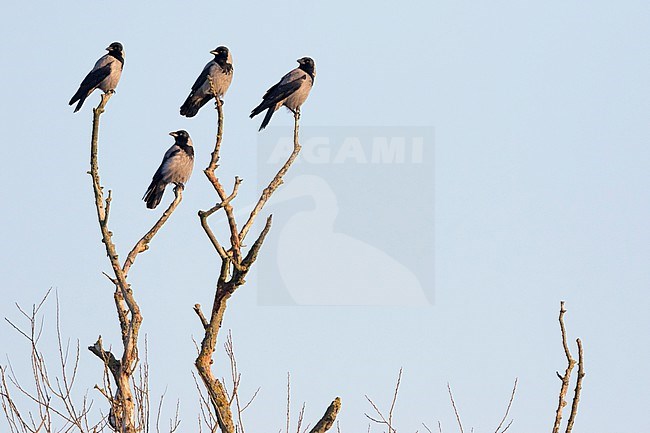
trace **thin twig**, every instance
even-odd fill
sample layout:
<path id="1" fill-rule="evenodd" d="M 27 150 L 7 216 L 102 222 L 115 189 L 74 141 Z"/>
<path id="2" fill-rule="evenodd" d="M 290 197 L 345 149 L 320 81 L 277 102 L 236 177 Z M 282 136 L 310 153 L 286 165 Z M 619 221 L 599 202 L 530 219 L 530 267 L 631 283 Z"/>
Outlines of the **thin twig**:
<path id="1" fill-rule="evenodd" d="M 251 228 L 257 216 L 273 193 L 283 182 L 283 178 L 286 173 L 297 157 L 301 149 L 301 146 L 299 142 L 299 126 L 300 112 L 296 111 L 294 115 L 294 148 L 290 156 L 268 185 L 263 191 L 254 208 L 251 212 L 247 221 L 242 228 L 239 238 L 242 243 Z"/>
<path id="2" fill-rule="evenodd" d="M 286 416 L 286 433 L 290 433 L 290 407 L 291 397 L 290 378 L 290 374 L 288 371 L 287 376 L 287 395 Z"/>
<path id="3" fill-rule="evenodd" d="M 456 406 L 453 396 L 451 388 L 449 383 L 448 382 L 447 386 L 450 398 L 452 405 L 458 424 L 459 424 L 460 432 L 463 433 L 463 428 L 459 413 Z"/>
<path id="4" fill-rule="evenodd" d="M 138 254 L 148 250 L 149 244 L 153 238 L 166 222 L 182 200 L 182 192 L 183 188 L 177 185 L 174 189 L 175 198 L 151 229 L 140 239 L 129 253 L 123 265 L 123 273 L 128 274 L 130 267 L 134 262 Z"/>
<path id="5" fill-rule="evenodd" d="M 500 433 L 499 431 L 503 425 L 509 413 L 511 406 L 513 402 L 516 391 L 518 380 L 516 377 L 513 387 L 509 401 L 504 415 L 495 431 L 495 433 Z M 506 428 L 501 433 L 505 432 L 505 431 L 510 425 L 509 423 Z"/>
<path id="6" fill-rule="evenodd" d="M 394 408 L 396 403 L 401 380 L 403 368 L 400 368 L 396 385 L 395 390 L 391 404 L 389 411 L 389 416 L 388 421 L 390 426 L 392 426 L 392 420 Z"/>

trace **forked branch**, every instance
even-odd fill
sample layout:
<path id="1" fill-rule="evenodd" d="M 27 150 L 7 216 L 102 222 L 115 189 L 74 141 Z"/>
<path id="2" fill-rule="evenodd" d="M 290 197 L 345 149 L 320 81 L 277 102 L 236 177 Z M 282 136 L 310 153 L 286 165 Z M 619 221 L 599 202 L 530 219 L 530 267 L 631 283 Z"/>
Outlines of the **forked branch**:
<path id="1" fill-rule="evenodd" d="M 166 222 L 182 200 L 182 192 L 180 188 L 175 188 L 175 199 L 154 225 L 135 245 L 121 266 L 116 247 L 112 239 L 113 234 L 108 225 L 112 195 L 109 190 L 108 197 L 104 199 L 99 171 L 98 156 L 100 118 L 112 93 L 102 94 L 100 104 L 93 110 L 93 117 L 89 173 L 92 181 L 95 205 L 103 243 L 112 268 L 114 277 L 107 276 L 115 286 L 114 301 L 120 326 L 123 348 L 120 360 L 109 351 L 103 350 L 101 336 L 94 345 L 87 348 L 102 360 L 106 369 L 110 371 L 117 387 L 114 397 L 110 398 L 111 412 L 109 419 L 112 428 L 123 433 L 136 433 L 136 402 L 138 395 L 134 396 L 131 379 L 138 363 L 138 340 L 142 317 L 140 308 L 127 281 L 127 275 L 138 254 L 147 250 L 150 242 Z"/>
<path id="2" fill-rule="evenodd" d="M 210 162 L 204 171 L 205 175 L 217 194 L 219 201 L 208 210 L 198 212 L 202 228 L 221 259 L 221 264 L 210 315 L 204 316 L 200 304 L 195 304 L 194 309 L 205 332 L 195 364 L 199 375 L 207 391 L 208 396 L 216 417 L 218 426 L 223 433 L 235 433 L 235 425 L 231 408 L 233 400 L 227 393 L 223 383 L 215 377 L 211 369 L 218 335 L 227 306 L 227 301 L 238 288 L 245 283 L 245 278 L 255 261 L 273 222 L 271 216 L 267 218 L 266 223 L 256 240 L 244 255 L 242 251 L 242 243 L 264 205 L 273 193 L 282 183 L 282 179 L 298 155 L 301 147 L 298 140 L 299 122 L 299 112 L 295 112 L 294 143 L 294 150 L 285 163 L 279 170 L 261 196 L 248 218 L 241 232 L 238 229 L 233 210 L 232 202 L 236 197 L 241 179 L 236 178 L 230 195 L 228 193 L 215 173 L 218 166 L 223 135 L 223 102 L 218 98 L 214 83 L 210 82 L 215 99 L 215 105 L 217 113 L 217 131 L 215 143 Z M 209 217 L 219 210 L 223 210 L 227 218 L 230 246 L 225 246 L 220 242 L 209 224 Z M 341 403 L 337 399 L 326 415 L 330 414 L 333 423 Z M 321 424 L 321 429 L 328 425 L 326 416 Z M 312 430 L 318 432 L 324 430 Z"/>
<path id="3" fill-rule="evenodd" d="M 571 410 L 565 433 L 571 433 L 576 418 L 582 385 L 582 381 L 585 374 L 584 369 L 583 352 L 581 340 L 577 339 L 579 358 L 577 362 L 572 356 L 569 348 L 566 328 L 564 322 L 564 315 L 566 311 L 564 307 L 564 301 L 561 301 L 560 306 L 559 320 L 563 347 L 567 361 L 567 366 L 563 375 L 556 373 L 561 382 L 561 386 L 558 398 L 558 405 L 553 429 L 553 433 L 559 433 L 561 425 L 563 408 L 567 405 L 566 397 L 570 384 L 572 370 L 578 362 L 578 374 L 575 387 L 574 395 L 572 401 Z"/>

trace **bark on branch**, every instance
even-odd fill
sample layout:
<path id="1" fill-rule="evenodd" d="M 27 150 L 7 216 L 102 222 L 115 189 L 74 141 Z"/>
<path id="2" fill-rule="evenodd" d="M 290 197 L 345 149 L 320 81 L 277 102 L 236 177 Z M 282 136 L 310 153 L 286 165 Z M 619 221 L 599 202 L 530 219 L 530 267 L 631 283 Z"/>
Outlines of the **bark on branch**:
<path id="1" fill-rule="evenodd" d="M 275 191 L 283 182 L 283 178 L 299 154 L 301 147 L 299 143 L 299 127 L 300 111 L 296 111 L 294 114 L 294 147 L 293 151 L 285 163 L 277 173 L 266 188 L 263 191 L 255 207 L 251 213 L 246 223 L 245 223 L 239 236 L 240 242 L 243 242 L 246 236 L 253 224 L 257 216 L 264 206 L 265 204 Z"/>
<path id="2" fill-rule="evenodd" d="M 341 402 L 339 397 L 336 397 L 329 406 L 323 416 L 310 431 L 310 433 L 325 433 L 331 428 L 335 421 L 339 411 L 341 407 Z"/>
<path id="3" fill-rule="evenodd" d="M 578 372 L 573 399 L 572 400 L 571 410 L 565 433 L 571 433 L 576 418 L 582 385 L 582 381 L 585 374 L 584 369 L 583 352 L 581 340 L 577 339 L 578 352 L 579 356 L 577 361 L 573 358 L 569 348 L 566 328 L 564 322 L 564 315 L 566 311 L 564 307 L 564 301 L 561 301 L 560 306 L 559 320 L 561 332 L 563 348 L 567 361 L 567 366 L 563 375 L 558 372 L 556 373 L 561 382 L 561 386 L 558 398 L 558 405 L 553 429 L 553 433 L 559 433 L 561 425 L 563 408 L 567 405 L 566 396 L 570 385 L 571 375 L 576 363 L 578 364 Z"/>
<path id="4" fill-rule="evenodd" d="M 194 305 L 194 310 L 199 318 L 205 332 L 195 365 L 205 387 L 216 416 L 218 425 L 223 433 L 235 433 L 235 425 L 230 405 L 233 401 L 229 397 L 222 382 L 215 377 L 211 369 L 219 331 L 221 327 L 229 298 L 245 282 L 245 278 L 255 261 L 271 227 L 272 217 L 268 217 L 264 227 L 251 247 L 244 255 L 242 251 L 242 243 L 264 205 L 273 193 L 282 183 L 282 179 L 298 155 L 301 147 L 298 140 L 299 113 L 295 113 L 294 142 L 294 150 L 264 191 L 248 218 L 241 232 L 238 229 L 233 210 L 232 202 L 236 197 L 241 179 L 236 178 L 230 195 L 226 194 L 225 189 L 216 174 L 218 165 L 223 134 L 223 102 L 215 96 L 215 104 L 218 118 L 216 139 L 210 162 L 204 172 L 219 197 L 219 202 L 206 211 L 198 211 L 201 225 L 221 260 L 221 265 L 213 302 L 209 317 L 204 316 L 199 304 Z M 219 210 L 223 210 L 228 222 L 230 247 L 225 247 L 220 243 L 209 224 L 208 218 Z M 335 418 L 341 403 L 337 399 L 328 413 Z M 322 425 L 327 425 L 327 415 Z"/>
<path id="5" fill-rule="evenodd" d="M 138 429 L 136 425 L 136 410 L 137 398 L 134 394 L 131 384 L 132 377 L 139 360 L 138 353 L 138 337 L 143 318 L 139 306 L 127 281 L 127 275 L 138 254 L 147 250 L 150 242 L 166 222 L 182 200 L 182 192 L 180 188 L 175 188 L 175 199 L 154 225 L 135 245 L 128 255 L 123 265 L 121 265 L 108 223 L 112 198 L 111 191 L 105 200 L 99 172 L 98 149 L 100 118 L 112 93 L 102 94 L 100 104 L 93 110 L 93 119 L 91 143 L 90 172 L 92 181 L 95 205 L 103 243 L 112 268 L 114 277 L 107 276 L 115 286 L 114 301 L 119 321 L 123 348 L 122 356 L 119 360 L 109 351 L 103 350 L 101 338 L 92 346 L 87 349 L 100 358 L 113 377 L 116 387 L 115 396 L 110 399 L 111 409 L 112 428 L 122 433 L 135 433 Z"/>

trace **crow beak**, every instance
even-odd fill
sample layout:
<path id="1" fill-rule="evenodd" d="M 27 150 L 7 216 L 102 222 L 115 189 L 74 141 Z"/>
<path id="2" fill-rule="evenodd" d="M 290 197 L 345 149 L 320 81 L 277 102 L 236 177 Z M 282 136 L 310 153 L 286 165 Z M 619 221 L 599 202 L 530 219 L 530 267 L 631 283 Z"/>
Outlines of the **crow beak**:
<path id="1" fill-rule="evenodd" d="M 110 51 L 111 49 L 110 45 L 109 47 L 106 47 L 105 50 Z"/>
<path id="2" fill-rule="evenodd" d="M 213 50 L 209 52 L 211 53 L 209 54 L 218 55 L 219 53 L 219 52 L 215 50 Z"/>
<path id="3" fill-rule="evenodd" d="M 178 133 L 176 132 L 170 132 L 169 135 L 173 137 L 177 137 L 178 135 Z"/>

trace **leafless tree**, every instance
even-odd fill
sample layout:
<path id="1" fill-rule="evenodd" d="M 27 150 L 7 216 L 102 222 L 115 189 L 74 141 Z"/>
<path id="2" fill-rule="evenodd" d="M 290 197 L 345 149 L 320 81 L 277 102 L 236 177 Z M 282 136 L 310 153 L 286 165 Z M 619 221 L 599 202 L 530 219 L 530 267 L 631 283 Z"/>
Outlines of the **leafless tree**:
<path id="1" fill-rule="evenodd" d="M 90 168 L 96 210 L 103 243 L 112 268 L 112 275 L 105 274 L 115 287 L 113 297 L 119 321 L 123 351 L 119 357 L 104 348 L 101 336 L 88 349 L 102 361 L 105 368 L 110 374 L 106 381 L 107 386 L 115 386 L 115 391 L 98 387 L 110 403 L 109 424 L 116 431 L 122 433 L 135 433 L 148 429 L 148 417 L 138 413 L 138 407 L 142 408 L 139 413 L 148 412 L 148 407 L 138 406 L 138 402 L 148 404 L 148 399 L 138 398 L 138 391 L 133 384 L 133 377 L 137 370 L 139 360 L 138 347 L 139 332 L 143 318 L 132 289 L 127 280 L 129 270 L 139 254 L 147 250 L 152 239 L 169 218 L 182 200 L 182 188 L 177 186 L 174 190 L 175 198 L 151 229 L 135 244 L 124 261 L 120 262 L 109 225 L 110 210 L 112 195 L 110 189 L 105 199 L 99 171 L 98 154 L 100 118 L 112 93 L 103 94 L 99 105 L 93 109 Z"/>
<path id="2" fill-rule="evenodd" d="M 556 373 L 561 382 L 561 387 L 558 398 L 558 405 L 553 429 L 553 433 L 559 433 L 561 426 L 563 408 L 567 405 L 566 399 L 566 395 L 569 389 L 572 371 L 576 364 L 578 365 L 578 373 L 576 378 L 574 392 L 571 403 L 571 411 L 566 426 L 565 433 L 571 433 L 576 418 L 582 387 L 582 382 L 585 375 L 584 368 L 584 360 L 582 343 L 580 339 L 576 339 L 578 351 L 578 362 L 573 358 L 568 345 L 568 339 L 566 329 L 564 322 L 564 315 L 566 312 L 564 305 L 564 301 L 561 301 L 560 306 L 559 321 L 564 352 L 567 359 L 567 366 L 563 375 L 558 372 Z"/>
<path id="3" fill-rule="evenodd" d="M 174 188 L 174 199 L 153 226 L 137 241 L 124 260 L 120 261 L 109 225 L 112 196 L 110 189 L 105 197 L 100 177 L 98 157 L 100 119 L 110 98 L 110 93 L 103 95 L 93 114 L 89 173 L 92 180 L 95 206 L 102 239 L 111 267 L 111 273 L 105 275 L 114 286 L 113 299 L 120 327 L 121 354 L 105 349 L 101 336 L 88 349 L 101 360 L 103 368 L 102 384 L 94 386 L 109 403 L 108 414 L 99 416 L 94 422 L 88 418 L 92 403 L 85 394 L 80 402 L 74 399 L 72 391 L 76 377 L 79 359 L 79 343 L 70 353 L 70 345 L 62 343 L 57 300 L 56 329 L 60 371 L 52 376 L 38 344 L 43 330 L 39 315 L 47 296 L 29 312 L 17 306 L 28 326 L 10 325 L 26 339 L 31 348 L 31 368 L 33 375 L 33 387 L 28 388 L 21 385 L 11 365 L 0 368 L 0 402 L 11 433 L 44 432 L 98 432 L 108 428 L 118 433 L 149 433 L 153 428 L 160 433 L 160 414 L 165 395 L 160 398 L 155 424 L 150 423 L 151 401 L 149 390 L 149 374 L 145 343 L 144 359 L 139 356 L 139 333 L 143 318 L 132 288 L 128 282 L 128 274 L 138 255 L 148 249 L 151 241 L 182 201 L 182 186 Z M 202 324 L 203 333 L 195 363 L 198 375 L 195 381 L 199 394 L 199 431 L 245 433 L 242 415 L 257 395 L 257 390 L 249 400 L 242 400 L 239 393 L 241 378 L 237 365 L 232 338 L 229 334 L 224 345 L 230 364 L 230 392 L 223 379 L 218 379 L 213 370 L 217 340 L 230 297 L 245 283 L 245 279 L 256 260 L 271 227 L 272 215 L 267 216 L 263 227 L 249 248 L 243 243 L 268 200 L 283 183 L 283 178 L 300 153 L 299 132 L 300 111 L 294 112 L 293 150 L 263 191 L 240 229 L 236 220 L 233 204 L 242 180 L 236 176 L 228 194 L 217 174 L 224 124 L 222 100 L 215 98 L 217 117 L 216 140 L 209 164 L 203 171 L 216 194 L 216 202 L 207 210 L 198 212 L 200 223 L 220 259 L 220 264 L 209 316 L 204 315 L 200 304 L 194 304 L 194 310 Z M 563 346 L 568 365 L 563 375 L 556 373 L 561 382 L 553 433 L 559 433 L 573 370 L 577 363 L 578 371 L 565 433 L 571 433 L 577 413 L 584 374 L 583 350 L 581 341 L 577 338 L 578 360 L 573 359 L 568 346 L 564 318 L 566 311 L 562 301 L 559 316 Z M 387 417 L 372 400 L 366 396 L 376 414 L 367 416 L 371 422 L 385 426 L 387 433 L 397 433 L 393 418 L 402 376 L 401 368 Z M 308 433 L 325 433 L 333 426 L 342 403 L 337 396 Z M 225 243 L 219 240 L 209 223 L 209 217 L 220 211 L 225 214 L 228 235 Z M 506 423 L 517 387 L 516 380 L 504 415 L 495 432 L 504 433 L 513 422 Z M 449 395 L 460 432 L 464 431 L 460 416 L 449 385 Z M 174 433 L 180 425 L 177 404 L 175 417 L 170 422 L 167 432 Z M 308 428 L 303 428 L 304 404 L 298 416 L 296 433 L 306 433 Z M 20 409 L 14 395 L 20 395 L 34 406 L 30 409 Z M 287 433 L 290 433 L 290 383 L 288 379 Z"/>
<path id="4" fill-rule="evenodd" d="M 266 203 L 279 186 L 283 183 L 283 178 L 297 157 L 301 149 L 299 141 L 299 127 L 300 111 L 295 111 L 294 118 L 293 151 L 266 187 L 240 230 L 236 220 L 232 202 L 236 198 L 241 179 L 236 177 L 229 195 L 216 173 L 220 156 L 224 128 L 223 102 L 215 96 L 215 105 L 217 112 L 217 130 L 215 144 L 210 161 L 204 172 L 217 196 L 217 202 L 206 211 L 199 211 L 200 223 L 221 261 L 211 309 L 208 318 L 203 314 L 200 303 L 195 304 L 194 309 L 199 318 L 204 331 L 199 353 L 195 363 L 199 376 L 205 388 L 219 427 L 223 433 L 235 433 L 236 429 L 232 409 L 232 402 L 223 383 L 214 374 L 212 370 L 214 352 L 229 298 L 245 283 L 245 278 L 256 260 L 265 239 L 271 227 L 272 218 L 269 214 L 262 230 L 249 248 L 244 247 L 244 241 Z M 208 218 L 218 211 L 223 211 L 227 221 L 229 246 L 224 247 L 212 230 Z M 337 398 L 314 428 L 313 433 L 322 433 L 331 427 L 340 407 L 340 400 Z M 213 94 L 217 94 L 213 85 Z M 331 423 L 324 421 L 331 419 Z"/>
<path id="5" fill-rule="evenodd" d="M 577 415 L 583 379 L 585 375 L 584 368 L 584 359 L 582 343 L 580 339 L 576 340 L 578 351 L 578 361 L 572 358 L 567 341 L 567 333 L 564 321 L 565 308 L 563 300 L 560 305 L 559 321 L 564 352 L 567 359 L 567 367 L 564 374 L 556 373 L 561 382 L 561 387 L 558 397 L 559 401 L 552 433 L 559 433 L 562 419 L 562 410 L 567 404 L 566 397 L 571 381 L 571 373 L 576 364 L 578 365 L 578 374 L 576 378 L 574 392 L 571 402 L 571 411 L 565 429 L 565 433 L 571 433 Z M 393 420 L 393 416 L 402 377 L 402 369 L 400 369 L 392 400 L 387 416 L 369 396 L 365 396 L 374 411 L 374 415 L 364 414 L 371 422 L 368 427 L 368 432 L 371 431 L 372 423 L 386 427 L 386 433 L 397 433 Z M 511 394 L 504 414 L 495 430 L 495 433 L 504 433 L 513 425 L 514 418 L 506 423 L 517 391 L 518 379 L 515 379 Z M 461 433 L 465 431 L 456 402 L 454 398 L 450 384 L 447 384 L 448 394 L 456 421 L 458 425 L 458 431 Z M 421 423 L 427 432 L 433 433 L 426 423 Z M 442 425 L 439 420 L 437 424 L 439 433 L 443 432 Z"/>
<path id="6" fill-rule="evenodd" d="M 106 417 L 101 417 L 93 422 L 88 415 L 93 404 L 86 394 L 76 399 L 73 394 L 79 364 L 79 342 L 71 346 L 69 341 L 64 342 L 61 331 L 58 296 L 56 300 L 55 327 L 58 356 L 56 361 L 48 362 L 40 348 L 40 342 L 44 334 L 43 308 L 50 293 L 49 290 L 41 301 L 28 311 L 16 304 L 17 308 L 26 325 L 6 319 L 10 326 L 25 338 L 30 348 L 31 380 L 29 385 L 24 385 L 19 379 L 11 364 L 6 367 L 0 367 L 0 400 L 10 433 L 47 432 L 90 432 L 101 431 L 106 424 Z"/>
<path id="7" fill-rule="evenodd" d="M 216 426 L 225 433 L 243 432 L 242 413 L 250 403 L 244 404 L 239 397 L 240 375 L 238 371 L 231 338 L 226 341 L 226 351 L 231 361 L 231 376 L 233 387 L 230 396 L 222 382 L 215 377 L 211 369 L 212 359 L 228 299 L 245 281 L 245 277 L 256 259 L 271 225 L 271 217 L 267 217 L 265 226 L 249 249 L 242 248 L 244 240 L 266 202 L 281 184 L 284 176 L 300 151 L 298 137 L 299 111 L 295 112 L 294 150 L 264 191 L 240 231 L 237 226 L 231 202 L 236 196 L 241 180 L 236 177 L 231 195 L 227 195 L 216 174 L 223 129 L 222 101 L 216 98 L 218 118 L 217 138 L 208 167 L 204 171 L 220 200 L 209 210 L 199 212 L 201 224 L 222 261 L 211 313 L 208 320 L 203 314 L 199 304 L 195 304 L 195 310 L 200 318 L 205 332 L 195 365 L 208 396 L 201 400 L 203 423 L 208 425 L 216 419 Z M 96 212 L 103 243 L 111 266 L 111 273 L 105 275 L 114 286 L 113 299 L 121 331 L 121 354 L 106 349 L 101 336 L 88 349 L 101 360 L 104 368 L 103 382 L 95 388 L 108 400 L 110 409 L 104 423 L 116 432 L 125 433 L 149 432 L 151 426 L 150 419 L 149 373 L 147 362 L 142 363 L 139 354 L 139 333 L 143 318 L 132 288 L 128 281 L 128 274 L 138 255 L 148 249 L 151 241 L 182 201 L 182 188 L 177 186 L 174 190 L 175 198 L 151 229 L 146 232 L 130 251 L 124 260 L 120 261 L 109 225 L 112 196 L 110 189 L 105 197 L 100 175 L 98 156 L 100 120 L 113 93 L 103 94 L 99 104 L 93 111 L 89 172 L 92 182 Z M 23 419 L 19 410 L 14 407 L 7 387 L 3 386 L 3 406 L 11 425 L 23 431 L 39 430 L 45 423 L 47 431 L 51 431 L 51 413 L 55 413 L 43 386 L 47 386 L 45 365 L 34 348 L 33 357 L 37 392 L 44 395 L 36 400 L 42 404 L 40 422 Z M 220 209 L 226 213 L 230 235 L 230 246 L 226 249 L 222 247 L 208 224 L 208 218 Z M 331 427 L 341 403 L 337 398 L 318 423 L 319 429 L 313 432 L 323 432 Z M 73 406 L 69 417 L 63 419 L 84 431 Z M 14 378 L 12 373 L 2 369 L 2 380 Z M 37 335 L 24 334 L 36 348 Z M 178 428 L 178 417 L 170 423 L 170 433 Z M 236 430 L 231 407 L 235 406 L 237 413 Z M 159 416 L 154 425 L 159 432 Z M 32 326 L 38 309 L 34 309 Z M 67 405 L 67 397 L 62 400 Z"/>

